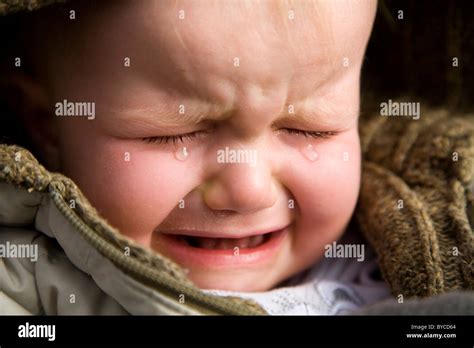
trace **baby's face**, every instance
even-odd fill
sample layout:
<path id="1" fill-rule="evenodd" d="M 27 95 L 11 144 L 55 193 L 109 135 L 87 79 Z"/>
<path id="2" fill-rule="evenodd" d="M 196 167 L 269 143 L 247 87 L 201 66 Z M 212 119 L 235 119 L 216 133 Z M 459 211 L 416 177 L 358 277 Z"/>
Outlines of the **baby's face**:
<path id="1" fill-rule="evenodd" d="M 199 287 L 244 291 L 263 291 L 310 266 L 324 255 L 324 246 L 340 237 L 352 215 L 358 195 L 360 176 L 360 151 L 358 131 L 359 87 L 360 70 L 375 11 L 375 3 L 371 1 L 332 1 L 290 5 L 277 2 L 181 1 L 176 4 L 166 1 L 131 1 L 104 7 L 82 18 L 79 10 L 77 16 L 83 32 L 52 68 L 49 87 L 51 101 L 87 101 L 96 103 L 96 118 L 90 121 L 85 117 L 56 117 L 61 170 L 74 180 L 103 216 L 124 234 L 172 259 L 189 271 L 189 276 Z"/>

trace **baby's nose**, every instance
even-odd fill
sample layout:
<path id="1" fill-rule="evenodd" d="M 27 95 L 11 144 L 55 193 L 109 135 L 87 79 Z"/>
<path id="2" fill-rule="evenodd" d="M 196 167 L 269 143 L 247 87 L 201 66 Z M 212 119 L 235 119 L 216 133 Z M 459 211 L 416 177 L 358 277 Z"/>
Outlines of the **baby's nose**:
<path id="1" fill-rule="evenodd" d="M 205 184 L 206 188 L 203 192 L 205 202 L 212 210 L 226 210 L 241 213 L 252 213 L 273 206 L 277 200 L 276 186 L 272 174 L 271 167 L 268 162 L 263 162 L 259 159 L 254 164 L 250 163 L 224 163 L 220 164 L 219 170 L 211 180 Z"/>

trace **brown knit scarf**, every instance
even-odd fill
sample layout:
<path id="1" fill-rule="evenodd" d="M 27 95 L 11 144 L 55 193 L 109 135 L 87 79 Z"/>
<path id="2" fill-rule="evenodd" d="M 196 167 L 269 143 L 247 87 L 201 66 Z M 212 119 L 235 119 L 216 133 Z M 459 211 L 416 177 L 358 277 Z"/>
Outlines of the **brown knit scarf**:
<path id="1" fill-rule="evenodd" d="M 473 257 L 474 243 L 472 222 L 474 218 L 473 204 L 474 200 L 474 115 L 451 115 L 445 110 L 422 109 L 420 120 L 404 117 L 385 117 L 377 114 L 360 124 L 363 158 L 363 172 L 361 192 L 357 210 L 357 219 L 362 232 L 375 249 L 383 276 L 390 285 L 394 295 L 425 297 L 457 289 L 474 289 Z"/>

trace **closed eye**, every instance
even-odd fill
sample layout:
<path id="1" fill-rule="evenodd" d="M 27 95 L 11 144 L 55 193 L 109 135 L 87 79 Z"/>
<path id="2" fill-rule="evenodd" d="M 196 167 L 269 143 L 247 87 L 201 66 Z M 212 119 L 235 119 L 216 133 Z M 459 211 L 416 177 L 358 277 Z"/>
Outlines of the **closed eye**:
<path id="1" fill-rule="evenodd" d="M 158 136 L 148 137 L 142 138 L 143 141 L 147 143 L 168 144 L 172 143 L 173 144 L 183 143 L 187 141 L 191 141 L 197 138 L 206 134 L 208 133 L 204 131 L 197 131 L 188 133 L 169 136 Z"/>
<path id="2" fill-rule="evenodd" d="M 210 132 L 204 131 L 197 131 L 193 132 L 182 134 L 167 136 L 161 136 L 145 137 L 141 139 L 146 143 L 167 144 L 179 144 L 194 140 L 197 138 L 207 135 Z M 281 132 L 285 132 L 292 135 L 303 136 L 309 138 L 328 138 L 336 134 L 335 132 L 331 131 L 310 131 L 288 128 L 283 128 L 278 131 Z"/>
<path id="3" fill-rule="evenodd" d="M 336 134 L 336 132 L 332 131 L 309 131 L 296 129 L 288 128 L 283 128 L 279 130 L 289 134 L 302 136 L 310 138 L 328 138 Z"/>

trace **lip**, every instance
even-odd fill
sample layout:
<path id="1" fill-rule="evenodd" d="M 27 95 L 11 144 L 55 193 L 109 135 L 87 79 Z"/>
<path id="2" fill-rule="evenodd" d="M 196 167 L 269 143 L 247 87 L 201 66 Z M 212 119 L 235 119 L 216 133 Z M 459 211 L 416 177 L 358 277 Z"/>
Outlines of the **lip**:
<path id="1" fill-rule="evenodd" d="M 284 229 L 289 226 L 284 227 L 276 227 L 272 228 L 262 229 L 257 232 L 249 233 L 236 233 L 232 234 L 208 231 L 193 230 L 189 230 L 183 229 L 181 230 L 159 231 L 159 233 L 169 235 L 182 235 L 199 237 L 212 238 L 222 238 L 237 239 L 249 237 L 271 233 L 279 231 Z"/>
<path id="2" fill-rule="evenodd" d="M 270 238 L 264 243 L 254 248 L 243 248 L 238 250 L 238 255 L 235 255 L 235 249 L 207 249 L 194 247 L 181 241 L 176 236 L 181 234 L 177 231 L 171 233 L 160 233 L 156 240 L 155 240 L 161 252 L 181 265 L 190 269 L 195 267 L 216 268 L 239 268 L 239 267 L 262 264 L 271 261 L 281 248 L 288 234 L 289 226 L 278 230 L 255 233 L 251 235 L 247 234 L 234 238 L 244 238 L 248 236 L 271 233 Z M 192 234 L 186 230 L 186 235 L 211 237 L 211 233 L 196 232 Z M 211 238 L 216 236 L 216 234 L 212 234 Z"/>

